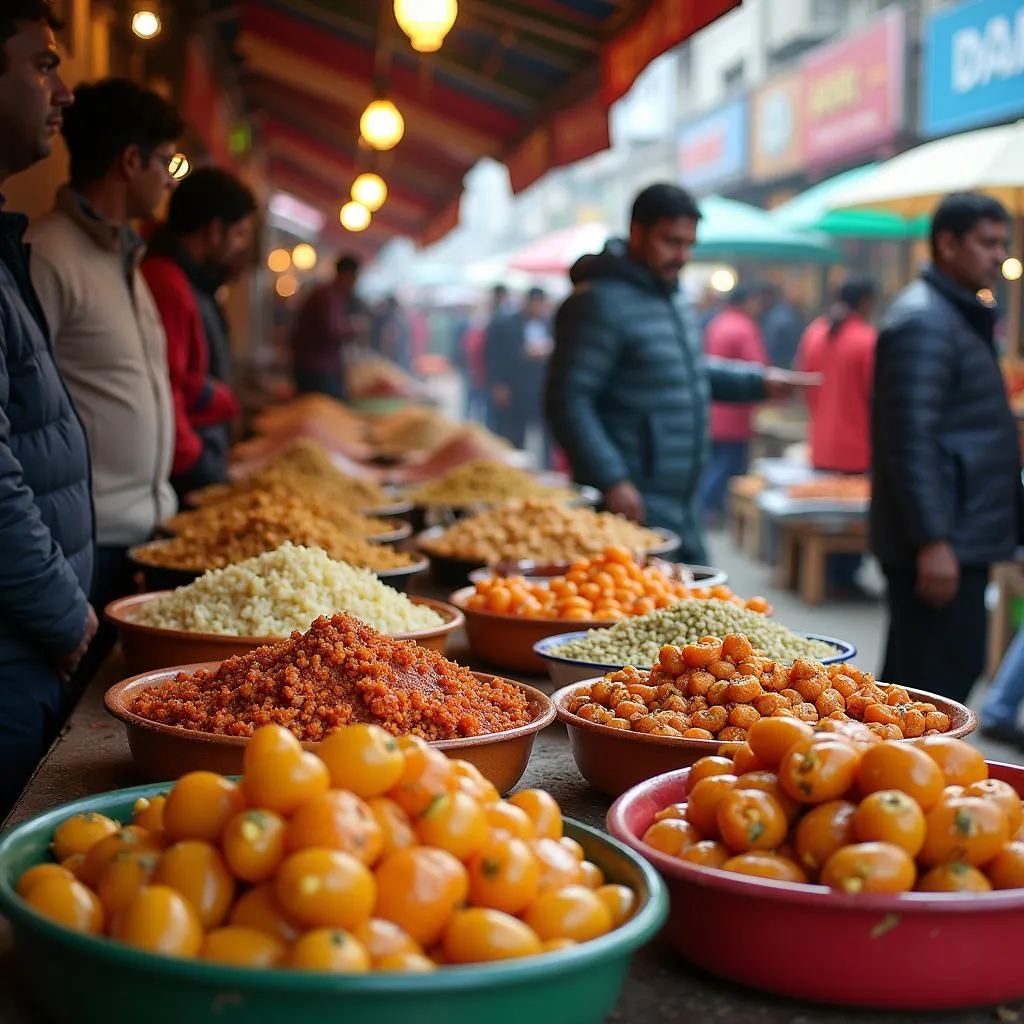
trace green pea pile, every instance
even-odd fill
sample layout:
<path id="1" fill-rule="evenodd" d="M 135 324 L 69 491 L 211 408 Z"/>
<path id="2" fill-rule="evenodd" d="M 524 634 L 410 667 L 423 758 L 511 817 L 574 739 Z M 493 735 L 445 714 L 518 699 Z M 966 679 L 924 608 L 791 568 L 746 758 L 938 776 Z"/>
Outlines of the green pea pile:
<path id="1" fill-rule="evenodd" d="M 660 648 L 666 645 L 684 646 L 706 636 L 723 636 L 730 633 L 745 634 L 755 647 L 765 651 L 769 657 L 787 664 L 799 658 L 823 659 L 835 656 L 838 650 L 830 644 L 800 636 L 762 614 L 719 600 L 688 599 L 676 602 L 664 609 L 618 622 L 612 627 L 589 631 L 585 636 L 552 649 L 553 655 L 602 665 L 647 667 L 657 661 Z"/>

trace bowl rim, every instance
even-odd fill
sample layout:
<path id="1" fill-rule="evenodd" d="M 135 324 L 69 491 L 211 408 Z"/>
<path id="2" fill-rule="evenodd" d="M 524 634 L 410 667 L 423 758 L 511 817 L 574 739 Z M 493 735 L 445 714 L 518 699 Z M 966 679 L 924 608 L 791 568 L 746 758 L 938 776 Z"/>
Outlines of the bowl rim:
<path id="1" fill-rule="evenodd" d="M 633 741 L 648 745 L 693 750 L 705 750 L 710 754 L 716 753 L 727 741 L 717 739 L 679 738 L 667 736 L 656 736 L 613 728 L 583 719 L 567 710 L 570 700 L 581 689 L 592 685 L 604 678 L 600 676 L 566 685 L 554 691 L 551 695 L 558 719 L 568 727 L 605 736 L 613 736 L 627 742 Z M 978 717 L 971 708 L 940 695 L 908 687 L 904 687 L 914 699 L 929 701 L 935 697 L 945 705 L 954 705 L 964 713 L 965 725 L 942 735 L 960 739 L 977 729 Z M 875 683 L 881 687 L 900 684 Z"/>
<path id="2" fill-rule="evenodd" d="M 415 550 L 436 560 L 478 567 L 487 567 L 493 565 L 507 566 L 521 563 L 500 562 L 490 563 L 471 557 L 462 557 L 455 555 L 443 555 L 431 551 L 430 544 L 441 536 L 450 526 L 434 526 L 426 529 L 415 535 L 411 542 Z M 641 555 L 656 557 L 674 550 L 680 546 L 682 539 L 680 535 L 668 529 L 657 527 L 649 527 L 650 531 L 660 535 L 664 539 L 653 547 L 639 551 Z"/>
<path id="3" fill-rule="evenodd" d="M 159 669 L 137 674 L 117 682 L 107 689 L 104 695 L 104 707 L 108 714 L 126 726 L 181 739 L 191 738 L 200 743 L 211 743 L 221 746 L 244 747 L 249 738 L 193 730 L 152 721 L 134 713 L 128 707 L 124 695 L 134 689 L 147 689 L 172 680 L 180 673 L 194 673 L 201 670 L 215 670 L 221 662 L 204 662 Z M 518 688 L 536 710 L 530 722 L 514 728 L 480 735 L 442 740 L 428 741 L 430 746 L 443 751 L 464 749 L 523 738 L 541 731 L 555 720 L 557 713 L 552 697 L 537 688 L 513 679 L 482 672 L 472 672 L 477 681 L 500 680 Z M 310 742 L 308 746 L 312 750 L 317 744 Z M 145 682 L 151 682 L 151 687 L 143 686 Z"/>
<path id="4" fill-rule="evenodd" d="M 129 548 L 126 553 L 128 560 L 142 570 L 154 570 L 182 575 L 194 574 L 196 578 L 216 568 L 227 568 L 234 563 L 219 567 L 208 567 L 204 569 L 195 569 L 156 564 L 139 557 L 139 552 L 146 548 L 165 546 L 177 538 L 168 536 L 167 538 L 157 538 Z M 395 568 L 378 570 L 367 566 L 355 566 L 359 568 L 365 568 L 377 576 L 411 574 L 424 571 L 429 568 L 430 560 L 423 552 L 416 551 L 422 557 L 408 565 Z M 366 538 L 361 538 L 368 543 L 375 544 L 379 543 Z M 400 539 L 405 540 L 410 536 L 411 532 Z"/>
<path id="5" fill-rule="evenodd" d="M 626 816 L 634 803 L 648 798 L 655 785 L 666 786 L 684 783 L 691 769 L 683 768 L 644 781 L 629 789 L 615 800 L 608 811 L 606 823 L 611 834 L 651 862 L 662 875 L 705 887 L 789 905 L 798 904 L 829 908 L 854 909 L 872 913 L 891 914 L 914 911 L 934 911 L 967 913 L 982 910 L 1014 910 L 1024 908 L 1024 889 L 963 893 L 934 893 L 914 892 L 894 894 L 872 893 L 853 894 L 837 892 L 817 883 L 797 883 L 742 875 L 697 865 L 666 855 L 644 843 L 627 825 Z M 1001 762 L 985 761 L 990 768 L 994 766 L 1013 774 L 1024 774 L 1024 767 Z"/>
<path id="6" fill-rule="evenodd" d="M 584 629 L 562 634 L 556 634 L 542 639 L 534 645 L 534 653 L 547 661 L 582 668 L 606 669 L 614 671 L 626 668 L 627 664 L 611 664 L 570 658 L 553 653 L 549 648 L 574 642 L 586 636 L 590 629 Z M 789 631 L 804 639 L 816 640 L 828 643 L 838 648 L 840 653 L 823 660 L 824 665 L 842 664 L 857 656 L 857 648 L 852 643 L 824 635 L 796 630 Z"/>
<path id="7" fill-rule="evenodd" d="M 548 580 L 563 575 L 570 570 L 572 563 L 542 563 L 527 559 L 514 562 L 485 565 L 473 570 L 469 575 L 470 581 L 475 583 L 483 579 L 498 577 L 520 576 L 540 581 Z M 683 562 L 668 562 L 659 555 L 643 553 L 643 557 L 650 562 L 659 562 L 701 573 L 714 581 L 720 577 L 728 582 L 729 574 L 719 567 Z M 701 587 L 707 585 L 705 580 L 695 580 L 694 585 Z M 725 585 L 715 582 L 712 586 Z"/>
<path id="8" fill-rule="evenodd" d="M 477 501 L 464 504 L 445 502 L 425 502 L 416 500 L 415 492 L 418 488 L 400 488 L 399 493 L 413 503 L 415 509 L 426 511 L 449 510 L 457 512 L 472 512 L 490 510 L 507 503 L 508 498 L 491 501 Z M 581 503 L 588 505 L 595 505 L 602 499 L 601 491 L 588 485 L 577 484 L 571 481 L 563 484 L 562 489 L 573 491 L 573 497 L 565 499 L 566 504 Z M 529 475 L 534 476 L 543 475 L 524 470 Z M 534 497 L 544 498 L 543 494 Z M 557 486 L 551 489 L 558 490 Z"/>
<path id="9" fill-rule="evenodd" d="M 103 617 L 120 630 L 127 630 L 146 636 L 157 636 L 171 640 L 182 640 L 186 638 L 191 642 L 218 643 L 228 645 L 251 643 L 255 646 L 270 645 L 288 640 L 288 636 L 260 636 L 206 633 L 151 626 L 135 622 L 127 616 L 128 611 L 140 605 L 172 595 L 175 591 L 166 589 L 130 595 L 111 601 L 103 610 Z M 429 607 L 445 619 L 441 625 L 388 635 L 397 640 L 422 639 L 449 634 L 464 625 L 465 617 L 460 609 L 440 600 L 416 595 L 406 595 L 413 604 Z"/>
<path id="10" fill-rule="evenodd" d="M 463 613 L 467 618 L 474 617 L 499 621 L 505 623 L 528 624 L 546 627 L 569 623 L 575 627 L 582 625 L 591 628 L 602 628 L 614 625 L 616 620 L 566 620 L 554 618 L 517 616 L 470 608 L 468 606 L 468 600 L 475 592 L 475 586 L 467 586 L 452 592 L 447 599 L 450 605 Z"/>
<path id="11" fill-rule="evenodd" d="M 73 956 L 75 952 L 117 955 L 121 968 L 159 969 L 165 977 L 215 982 L 224 987 L 263 991 L 320 988 L 326 993 L 389 993 L 470 991 L 505 982 L 539 979 L 598 963 L 618 951 L 631 955 L 655 936 L 668 917 L 668 893 L 662 877 L 646 859 L 627 844 L 600 829 L 566 817 L 567 832 L 601 846 L 625 859 L 641 878 L 644 889 L 637 912 L 621 926 L 603 936 L 568 949 L 522 959 L 448 967 L 428 975 L 388 973 L 343 975 L 282 969 L 253 969 L 159 955 L 118 943 L 108 937 L 84 934 L 64 927 L 36 912 L 19 896 L 5 874 L 0 874 L 0 911 L 16 921 L 44 931 L 48 939 L 61 942 Z M 24 833 L 53 828 L 68 817 L 96 808 L 97 802 L 106 798 L 127 804 L 164 792 L 171 782 L 144 785 L 87 796 L 38 814 L 0 832 L 0 864 L 10 846 Z"/>

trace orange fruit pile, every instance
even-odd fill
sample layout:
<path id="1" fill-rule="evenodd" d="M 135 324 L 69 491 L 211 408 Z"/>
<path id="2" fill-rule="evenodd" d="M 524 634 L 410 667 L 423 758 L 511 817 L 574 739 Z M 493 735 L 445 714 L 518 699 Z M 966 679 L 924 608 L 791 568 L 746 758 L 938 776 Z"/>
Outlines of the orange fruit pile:
<path id="1" fill-rule="evenodd" d="M 552 952 L 602 936 L 628 920 L 637 905 L 633 890 L 607 881 L 579 844 L 564 834 L 557 801 L 541 790 L 523 790 L 505 801 L 471 763 L 450 759 L 413 736 L 397 740 L 376 725 L 361 724 L 335 731 L 311 754 L 284 727 L 270 725 L 256 731 L 246 748 L 244 777 L 239 782 L 202 770 L 183 775 L 166 796 L 139 802 L 127 827 L 99 814 L 77 814 L 60 824 L 53 839 L 54 862 L 30 867 L 19 879 L 18 892 L 33 909 L 68 928 L 109 938 L 152 953 L 246 967 L 341 973 L 434 971 L 439 965 L 492 961 Z"/>
<path id="2" fill-rule="evenodd" d="M 490 577 L 479 581 L 467 604 L 470 609 L 520 617 L 608 623 L 649 613 L 686 598 L 723 600 L 762 614 L 769 611 L 769 604 L 762 596 L 743 601 L 728 587 L 699 588 L 671 577 L 655 564 L 640 564 L 627 547 L 610 547 L 599 557 L 577 561 L 565 575 L 545 580 L 529 580 L 522 576 Z"/>
<path id="3" fill-rule="evenodd" d="M 694 764 L 687 779 L 686 800 L 660 810 L 642 840 L 654 849 L 698 866 L 788 882 L 816 883 L 848 893 L 973 892 L 1024 887 L 1024 838 L 1021 798 L 1010 783 L 991 778 L 982 754 L 965 742 L 946 736 L 931 736 L 906 742 L 884 741 L 860 723 L 827 722 L 816 728 L 791 717 L 762 719 L 749 729 L 749 740 L 729 756 L 705 757 Z"/>

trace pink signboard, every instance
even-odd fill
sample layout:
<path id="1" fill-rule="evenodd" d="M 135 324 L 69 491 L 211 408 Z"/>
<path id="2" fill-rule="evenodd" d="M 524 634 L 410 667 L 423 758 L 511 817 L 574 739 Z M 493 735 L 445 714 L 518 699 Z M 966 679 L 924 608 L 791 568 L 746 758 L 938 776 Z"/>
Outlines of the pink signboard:
<path id="1" fill-rule="evenodd" d="M 903 128 L 905 108 L 905 20 L 902 8 L 891 8 L 864 31 L 810 53 L 803 64 L 801 93 L 803 152 L 805 165 L 816 168 L 839 164 L 864 156 L 893 139 Z"/>

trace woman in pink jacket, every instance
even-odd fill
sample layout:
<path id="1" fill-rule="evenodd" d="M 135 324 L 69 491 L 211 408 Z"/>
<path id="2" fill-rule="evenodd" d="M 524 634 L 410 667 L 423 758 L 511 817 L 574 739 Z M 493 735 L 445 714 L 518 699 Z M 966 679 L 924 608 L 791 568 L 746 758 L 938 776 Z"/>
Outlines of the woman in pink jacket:
<path id="1" fill-rule="evenodd" d="M 755 406 L 738 404 L 712 403 L 710 414 L 711 457 L 701 484 L 700 504 L 708 523 L 720 522 L 724 518 L 727 489 L 730 478 L 746 473 L 753 430 L 752 421 Z M 769 361 L 757 321 L 762 306 L 759 292 L 739 284 L 729 296 L 727 307 L 710 321 L 705 333 L 705 352 L 710 357 L 767 365 Z"/>

